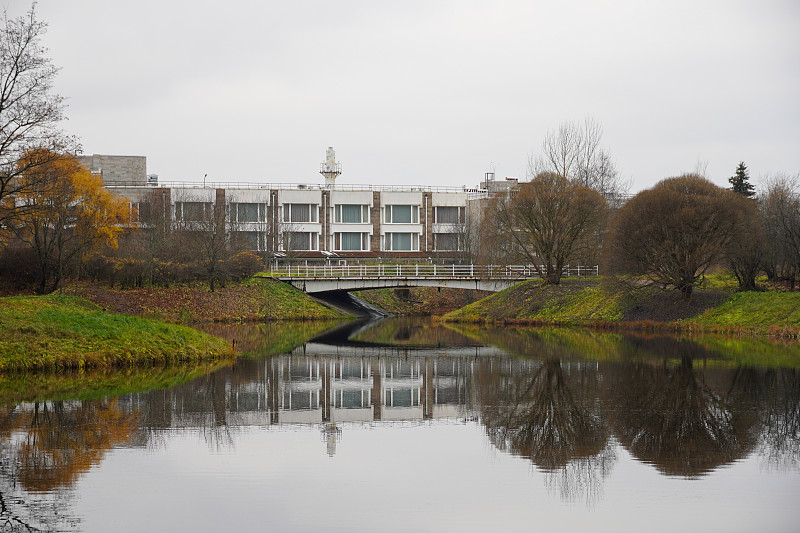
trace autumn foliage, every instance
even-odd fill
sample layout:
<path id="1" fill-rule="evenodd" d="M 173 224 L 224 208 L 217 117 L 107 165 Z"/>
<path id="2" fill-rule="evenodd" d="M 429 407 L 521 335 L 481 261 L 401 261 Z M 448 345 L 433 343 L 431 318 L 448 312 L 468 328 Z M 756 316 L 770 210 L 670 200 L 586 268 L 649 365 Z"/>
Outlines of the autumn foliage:
<path id="1" fill-rule="evenodd" d="M 27 153 L 22 163 L 29 169 L 18 178 L 23 182 L 15 199 L 18 211 L 11 227 L 18 238 L 34 250 L 38 266 L 37 285 L 39 294 L 57 290 L 63 277 L 65 267 L 70 261 L 83 259 L 84 255 L 103 246 L 115 248 L 119 237 L 131 220 L 129 203 L 103 187 L 101 178 L 92 174 L 71 155 L 56 156 L 47 150 L 35 150 Z M 42 164 L 32 164 L 38 159 Z"/>

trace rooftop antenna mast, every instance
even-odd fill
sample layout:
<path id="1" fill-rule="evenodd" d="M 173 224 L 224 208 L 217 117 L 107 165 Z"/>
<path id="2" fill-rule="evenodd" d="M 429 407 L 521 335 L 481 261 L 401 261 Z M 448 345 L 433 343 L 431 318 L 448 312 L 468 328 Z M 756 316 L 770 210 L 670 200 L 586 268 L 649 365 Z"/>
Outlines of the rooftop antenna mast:
<path id="1" fill-rule="evenodd" d="M 333 188 L 335 184 L 335 180 L 341 173 L 341 163 L 337 163 L 335 159 L 335 152 L 333 147 L 327 147 L 325 162 L 321 164 L 320 174 L 322 174 L 325 178 L 325 188 Z"/>
<path id="2" fill-rule="evenodd" d="M 494 181 L 495 177 L 495 168 L 496 166 L 494 162 L 490 162 L 490 171 L 485 173 L 485 187 L 487 191 L 488 191 L 490 187 L 489 183 L 490 181 Z"/>

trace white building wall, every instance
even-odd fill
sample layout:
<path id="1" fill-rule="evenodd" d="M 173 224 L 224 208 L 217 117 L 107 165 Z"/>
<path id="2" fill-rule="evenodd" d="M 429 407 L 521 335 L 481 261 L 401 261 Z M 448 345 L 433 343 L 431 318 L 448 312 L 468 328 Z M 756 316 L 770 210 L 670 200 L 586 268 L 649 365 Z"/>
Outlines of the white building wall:
<path id="1" fill-rule="evenodd" d="M 280 205 L 287 204 L 321 204 L 321 191 L 317 190 L 278 190 L 278 202 Z"/>
<path id="2" fill-rule="evenodd" d="M 373 206 L 373 195 L 371 191 L 331 191 L 331 205 L 334 206 L 338 204 L 353 204 Z"/>
<path id="3" fill-rule="evenodd" d="M 407 192 L 381 192 L 381 205 L 417 205 L 421 206 L 423 198 L 422 192 L 411 191 Z"/>
<path id="4" fill-rule="evenodd" d="M 201 188 L 172 188 L 171 200 L 174 206 L 174 202 L 209 202 L 214 203 L 216 198 L 216 190 L 212 188 Z"/>
<path id="5" fill-rule="evenodd" d="M 432 195 L 432 204 L 434 207 L 439 206 L 466 206 L 468 197 L 467 193 L 457 193 L 435 192 Z"/>
<path id="6" fill-rule="evenodd" d="M 261 203 L 270 204 L 270 191 L 262 189 L 255 190 L 249 189 L 226 189 L 226 199 L 228 203 Z"/>

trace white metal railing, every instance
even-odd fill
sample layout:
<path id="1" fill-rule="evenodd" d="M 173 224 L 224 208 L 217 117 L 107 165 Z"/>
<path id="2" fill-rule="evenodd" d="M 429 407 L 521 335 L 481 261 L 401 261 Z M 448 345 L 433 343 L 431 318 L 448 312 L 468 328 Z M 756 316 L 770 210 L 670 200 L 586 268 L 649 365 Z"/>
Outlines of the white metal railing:
<path id="1" fill-rule="evenodd" d="M 539 271 L 544 271 L 545 267 L 540 265 L 539 270 L 533 265 L 441 265 L 425 263 L 426 264 L 386 264 L 364 265 L 285 265 L 272 268 L 272 277 L 284 279 L 354 278 L 386 278 L 390 277 L 421 278 L 521 279 L 539 278 Z M 572 277 L 599 276 L 599 266 L 564 266 L 563 277 Z"/>
<path id="2" fill-rule="evenodd" d="M 256 182 L 224 182 L 218 183 L 206 182 L 164 182 L 154 183 L 123 181 L 106 183 L 105 187 L 122 189 L 129 188 L 165 188 L 250 189 L 299 190 L 365 191 L 398 192 L 421 191 L 477 194 L 481 192 L 479 189 L 463 186 L 398 185 L 356 184 L 337 184 L 329 187 L 324 184 L 282 183 Z"/>

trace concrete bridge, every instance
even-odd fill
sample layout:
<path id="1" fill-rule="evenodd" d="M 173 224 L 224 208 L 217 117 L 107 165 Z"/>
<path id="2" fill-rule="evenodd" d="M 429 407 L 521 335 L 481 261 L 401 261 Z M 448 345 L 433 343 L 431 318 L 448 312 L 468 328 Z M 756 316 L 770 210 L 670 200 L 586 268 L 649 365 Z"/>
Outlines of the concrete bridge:
<path id="1" fill-rule="evenodd" d="M 473 289 L 497 292 L 523 281 L 540 277 L 536 267 L 531 265 L 459 265 L 413 264 L 379 264 L 375 265 L 289 265 L 272 270 L 272 278 L 289 283 L 295 287 L 308 293 L 318 293 L 334 291 L 349 291 L 382 288 L 395 288 L 419 286 Z M 598 266 L 566 266 L 564 270 L 564 276 L 598 276 Z"/>

